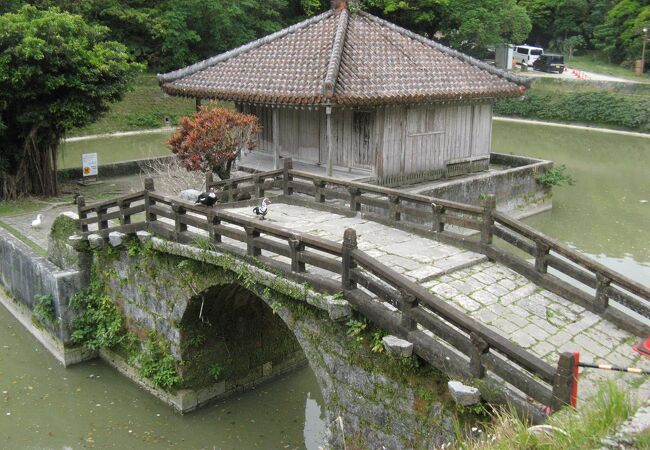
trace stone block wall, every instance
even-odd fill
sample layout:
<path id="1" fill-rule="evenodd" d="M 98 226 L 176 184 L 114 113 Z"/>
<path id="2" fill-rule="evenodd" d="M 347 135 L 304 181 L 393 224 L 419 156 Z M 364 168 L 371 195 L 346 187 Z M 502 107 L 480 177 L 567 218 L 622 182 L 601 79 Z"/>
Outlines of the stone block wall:
<path id="1" fill-rule="evenodd" d="M 276 274 L 254 267 L 249 272 L 227 259 L 214 258 L 212 263 L 203 263 L 155 250 L 139 250 L 127 243 L 126 248 L 96 253 L 107 290 L 125 314 L 131 330 L 146 332 L 153 329 L 170 340 L 175 357 L 183 361 L 182 366 L 192 368 L 192 355 L 210 361 L 225 343 L 230 353 L 239 352 L 243 357 L 234 377 L 222 379 L 211 387 L 196 390 L 187 409 L 193 409 L 199 404 L 248 388 L 307 362 L 316 375 L 325 403 L 324 407 L 329 433 L 325 438 L 332 448 L 343 448 L 343 435 L 349 448 L 435 448 L 453 439 L 452 418 L 454 414 L 446 393 L 446 377 L 423 364 L 419 369 L 414 367 L 415 359 L 397 360 L 385 354 L 371 353 L 366 344 L 358 347 L 349 335 L 346 323 L 332 321 L 327 311 L 306 302 L 306 288 L 289 289 Z M 231 336 L 224 340 L 196 333 L 203 321 L 209 322 L 208 328 L 221 337 L 226 329 Z M 248 343 L 237 342 L 244 335 L 250 336 Z M 206 367 L 199 364 L 193 368 L 205 372 Z M 365 343 L 369 342 L 370 334 L 366 332 Z M 188 399 L 189 391 L 181 391 Z M 179 248 L 188 246 L 167 244 Z"/>
<path id="2" fill-rule="evenodd" d="M 417 191 L 417 193 L 430 196 L 475 205 L 479 205 L 481 194 L 495 194 L 497 198 L 497 210 L 517 216 L 526 216 L 550 209 L 552 205 L 551 189 L 546 188 L 536 181 L 537 177 L 553 167 L 553 162 L 519 156 L 496 153 L 491 153 L 490 164 L 502 166 L 506 168 L 491 171 L 484 173 L 438 183 L 433 187 Z"/>
<path id="3" fill-rule="evenodd" d="M 72 314 L 68 307 L 68 301 L 75 293 L 83 287 L 80 273 L 75 270 L 64 270 L 54 264 L 5 230 L 0 229 L 0 275 L 0 282 L 2 286 L 16 301 L 32 310 L 34 306 L 36 296 L 43 295 L 51 295 L 55 311 L 54 315 L 57 320 L 51 323 L 39 324 L 44 327 L 56 338 L 64 344 L 68 343 L 70 339 L 70 330 L 69 325 L 72 319 Z"/>

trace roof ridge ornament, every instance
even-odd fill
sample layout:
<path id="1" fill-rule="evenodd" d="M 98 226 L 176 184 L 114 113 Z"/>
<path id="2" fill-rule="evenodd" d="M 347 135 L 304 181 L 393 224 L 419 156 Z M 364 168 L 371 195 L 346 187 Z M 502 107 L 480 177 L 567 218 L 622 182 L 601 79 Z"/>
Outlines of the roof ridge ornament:
<path id="1" fill-rule="evenodd" d="M 337 29 L 335 35 L 332 47 L 332 51 L 328 65 L 325 79 L 323 84 L 321 94 L 330 99 L 334 96 L 334 92 L 338 77 L 349 21 L 349 14 L 347 9 L 343 9 L 340 14 L 337 25 Z"/>

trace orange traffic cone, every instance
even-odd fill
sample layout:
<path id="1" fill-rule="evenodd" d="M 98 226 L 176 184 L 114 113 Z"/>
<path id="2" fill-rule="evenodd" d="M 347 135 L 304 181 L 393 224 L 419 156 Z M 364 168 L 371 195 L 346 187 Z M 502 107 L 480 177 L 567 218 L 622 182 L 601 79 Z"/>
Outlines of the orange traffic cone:
<path id="1" fill-rule="evenodd" d="M 633 347 L 633 349 L 642 355 L 650 358 L 650 337 L 647 338 L 647 339 L 637 345 Z"/>

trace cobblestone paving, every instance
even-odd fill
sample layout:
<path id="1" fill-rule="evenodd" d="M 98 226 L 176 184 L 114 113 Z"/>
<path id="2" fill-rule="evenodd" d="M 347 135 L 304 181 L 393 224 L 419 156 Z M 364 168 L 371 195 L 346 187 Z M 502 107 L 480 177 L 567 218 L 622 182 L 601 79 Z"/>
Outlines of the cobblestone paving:
<path id="1" fill-rule="evenodd" d="M 315 210 L 299 206 L 280 204 L 271 204 L 265 222 L 311 234 L 331 241 L 342 242 L 345 229 L 351 227 L 357 231 L 358 247 L 383 263 L 416 282 L 424 282 L 442 274 L 486 260 L 484 256 L 441 243 L 358 217 L 350 218 L 337 214 Z M 252 215 L 251 207 L 228 210 L 246 216 Z"/>
<path id="2" fill-rule="evenodd" d="M 558 353 L 565 351 L 579 351 L 581 361 L 602 364 L 648 368 L 648 361 L 632 350 L 632 345 L 638 342 L 638 338 L 579 306 L 535 285 L 522 276 L 503 266 L 490 262 L 483 262 L 472 267 L 439 277 L 423 284 L 431 292 L 448 301 L 474 318 L 553 365 L 557 364 Z M 596 384 L 606 379 L 618 379 L 631 390 L 638 390 L 638 396 L 648 398 L 650 394 L 650 382 L 638 375 L 582 368 L 579 380 L 579 397 L 583 400 L 593 392 Z"/>
<path id="3" fill-rule="evenodd" d="M 433 293 L 446 300 L 476 319 L 555 366 L 560 352 L 579 351 L 581 360 L 587 362 L 649 368 L 650 363 L 630 348 L 640 339 L 581 307 L 539 287 L 522 276 L 504 266 L 488 261 L 483 256 L 357 217 L 352 218 L 293 205 L 273 204 L 269 207 L 268 222 L 341 243 L 344 230 L 349 227 L 356 228 L 359 248 L 400 273 L 421 284 Z M 591 369 L 581 369 L 579 395 L 582 401 L 593 392 L 596 384 L 608 378 L 618 379 L 641 397 L 650 397 L 650 381 L 639 375 Z M 252 207 L 229 210 L 250 217 Z"/>

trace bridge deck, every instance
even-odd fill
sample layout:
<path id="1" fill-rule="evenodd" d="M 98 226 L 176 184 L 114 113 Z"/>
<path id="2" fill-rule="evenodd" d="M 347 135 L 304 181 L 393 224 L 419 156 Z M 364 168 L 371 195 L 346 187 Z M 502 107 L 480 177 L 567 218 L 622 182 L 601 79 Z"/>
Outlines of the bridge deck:
<path id="1" fill-rule="evenodd" d="M 563 351 L 579 351 L 583 362 L 648 368 L 648 361 L 633 351 L 632 346 L 640 339 L 583 308 L 540 287 L 505 266 L 489 261 L 482 255 L 464 250 L 371 221 L 358 216 L 352 218 L 299 206 L 275 203 L 269 207 L 267 222 L 341 243 L 344 230 L 350 227 L 356 229 L 359 248 L 411 279 L 479 321 L 552 364 L 556 364 L 559 353 Z M 645 377 L 632 374 L 589 369 L 581 371 L 578 396 L 583 400 L 593 393 L 595 384 L 607 378 L 616 378 L 643 397 L 650 397 L 650 382 Z M 252 214 L 251 207 L 228 209 L 249 218 Z"/>

